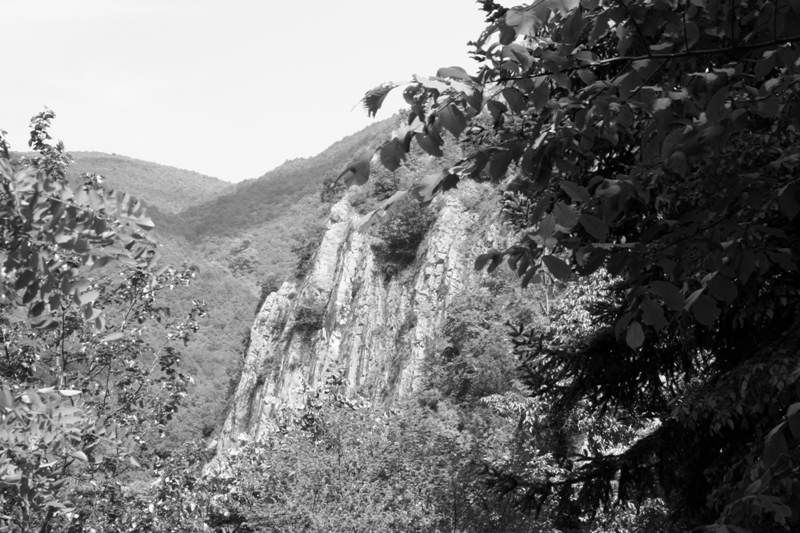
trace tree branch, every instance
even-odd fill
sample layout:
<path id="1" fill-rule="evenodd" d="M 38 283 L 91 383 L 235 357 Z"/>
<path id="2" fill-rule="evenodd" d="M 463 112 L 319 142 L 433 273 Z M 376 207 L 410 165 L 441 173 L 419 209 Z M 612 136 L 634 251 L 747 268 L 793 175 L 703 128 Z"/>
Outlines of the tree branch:
<path id="1" fill-rule="evenodd" d="M 612 65 L 619 62 L 627 61 L 632 62 L 650 59 L 657 60 L 661 59 L 666 60 L 676 59 L 688 57 L 722 54 L 731 52 L 755 50 L 780 45 L 800 42 L 800 35 L 789 38 L 777 39 L 772 41 L 747 45 L 732 46 L 714 49 L 696 50 L 665 54 L 659 54 L 632 56 L 620 56 L 606 59 L 583 65 L 561 69 L 558 73 L 569 73 L 582 69 L 592 67 Z M 548 71 L 538 74 L 505 78 L 501 81 L 528 79 L 551 75 L 556 73 Z"/>

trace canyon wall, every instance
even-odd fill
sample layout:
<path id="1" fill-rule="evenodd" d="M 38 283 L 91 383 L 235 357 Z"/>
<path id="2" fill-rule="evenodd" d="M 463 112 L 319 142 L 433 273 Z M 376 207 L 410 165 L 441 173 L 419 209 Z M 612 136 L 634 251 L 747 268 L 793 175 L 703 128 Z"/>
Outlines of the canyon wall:
<path id="1" fill-rule="evenodd" d="M 427 352 L 440 334 L 448 305 L 453 296 L 480 277 L 472 269 L 474 258 L 489 245 L 502 246 L 498 223 L 479 223 L 479 215 L 465 207 L 458 195 L 447 194 L 437 199 L 438 216 L 420 245 L 413 263 L 390 276 L 386 274 L 371 245 L 376 237 L 354 230 L 359 217 L 345 198 L 332 207 L 325 233 L 307 276 L 300 282 L 288 282 L 267 297 L 256 316 L 241 378 L 223 429 L 221 443 L 224 449 L 240 439 L 256 438 L 272 426 L 276 409 L 287 407 L 302 410 L 305 396 L 302 391 L 320 386 L 331 373 L 344 377 L 347 382 L 343 394 L 360 397 L 371 402 L 386 402 L 412 393 L 423 384 L 422 364 Z"/>

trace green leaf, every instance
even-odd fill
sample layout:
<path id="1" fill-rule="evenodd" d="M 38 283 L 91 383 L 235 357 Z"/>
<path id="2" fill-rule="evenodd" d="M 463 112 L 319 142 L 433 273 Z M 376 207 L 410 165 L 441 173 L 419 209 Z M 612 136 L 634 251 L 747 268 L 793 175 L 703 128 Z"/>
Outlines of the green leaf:
<path id="1" fill-rule="evenodd" d="M 775 464 L 782 455 L 788 454 L 788 446 L 783 431 L 786 422 L 781 422 L 769 433 L 765 440 L 765 445 L 762 458 L 764 462 L 764 467 L 768 469 Z"/>
<path id="2" fill-rule="evenodd" d="M 600 242 L 604 242 L 606 240 L 609 228 L 607 224 L 600 219 L 591 215 L 586 214 L 582 214 L 578 217 L 578 221 L 589 234 Z"/>
<path id="3" fill-rule="evenodd" d="M 91 270 L 95 270 L 103 267 L 113 261 L 113 257 L 105 256 L 99 257 L 95 256 L 96 258 L 91 264 Z"/>
<path id="4" fill-rule="evenodd" d="M 385 83 L 367 92 L 362 100 L 364 107 L 367 112 L 369 117 L 374 117 L 380 108 L 389 92 L 398 86 L 398 84 L 392 83 Z"/>
<path id="5" fill-rule="evenodd" d="M 382 165 L 390 171 L 395 171 L 400 167 L 402 162 L 405 158 L 407 153 L 404 147 L 404 142 L 398 138 L 394 138 L 383 144 L 379 152 Z"/>
<path id="6" fill-rule="evenodd" d="M 525 35 L 531 35 L 539 28 L 543 25 L 545 14 L 549 11 L 547 5 L 543 2 L 534 2 L 533 6 L 528 7 L 518 6 L 508 10 L 505 15 L 505 24 L 514 30 L 514 36 Z"/>
<path id="7" fill-rule="evenodd" d="M 642 325 L 637 321 L 633 321 L 628 325 L 626 335 L 626 342 L 630 348 L 635 350 L 641 347 L 644 343 L 645 337 Z"/>
<path id="8" fill-rule="evenodd" d="M 0 409 L 5 408 L 12 409 L 14 406 L 14 402 L 13 397 L 9 388 L 4 384 L 0 386 Z"/>
<path id="9" fill-rule="evenodd" d="M 82 304 L 86 304 L 94 302 L 98 299 L 100 295 L 99 291 L 95 290 L 91 290 L 81 294 L 77 295 L 77 303 Z"/>
<path id="10" fill-rule="evenodd" d="M 377 209 L 367 213 L 354 222 L 353 226 L 356 232 L 363 233 L 369 229 L 373 225 L 377 219 Z"/>
<path id="11" fill-rule="evenodd" d="M 456 138 L 458 138 L 467 126 L 467 122 L 466 118 L 460 109 L 454 104 L 450 104 L 445 106 L 440 113 L 440 119 L 443 126 Z"/>
<path id="12" fill-rule="evenodd" d="M 492 249 L 490 251 L 480 255 L 476 259 L 474 265 L 474 269 L 477 271 L 481 271 L 488 263 L 494 260 L 498 256 L 502 257 L 502 254 L 498 250 Z"/>
<path id="13" fill-rule="evenodd" d="M 463 68 L 456 66 L 448 67 L 440 68 L 437 72 L 436 76 L 442 78 L 451 78 L 458 79 L 466 81 L 472 81 L 472 80 L 468 73 Z"/>
<path id="14" fill-rule="evenodd" d="M 580 185 L 570 181 L 562 180 L 559 184 L 562 189 L 575 201 L 579 202 L 588 203 L 591 201 L 591 196 L 587 189 Z"/>
<path id="15" fill-rule="evenodd" d="M 571 267 L 562 260 L 553 255 L 546 255 L 541 259 L 553 276 L 562 281 L 567 281 L 570 277 L 572 273 Z"/>
<path id="16" fill-rule="evenodd" d="M 550 93 L 549 76 L 542 76 L 536 80 L 536 88 L 534 89 L 533 100 L 533 105 L 536 111 L 540 112 L 548 102 L 550 97 Z"/>
<path id="17" fill-rule="evenodd" d="M 547 239 L 551 237 L 555 231 L 556 219 L 554 214 L 550 213 L 543 218 L 539 225 L 539 234 L 543 239 Z"/>
<path id="18" fill-rule="evenodd" d="M 103 338 L 102 337 L 101 342 L 112 342 L 124 338 L 124 334 L 121 332 L 114 332 L 107 335 Z"/>
<path id="19" fill-rule="evenodd" d="M 642 311 L 642 320 L 645 324 L 653 327 L 658 332 L 667 327 L 668 323 L 664 315 L 663 310 L 659 304 L 653 300 L 649 299 L 644 299 L 639 307 Z"/>
<path id="20" fill-rule="evenodd" d="M 528 286 L 537 274 L 538 270 L 534 264 L 530 269 L 526 271 L 521 280 L 521 286 L 524 290 Z"/>
<path id="21" fill-rule="evenodd" d="M 715 300 L 709 296 L 700 294 L 697 298 L 692 307 L 693 314 L 697 321 L 706 326 L 712 326 L 719 317 L 720 311 L 716 304 Z"/>
<path id="22" fill-rule="evenodd" d="M 512 87 L 508 87 L 502 90 L 503 97 L 514 112 L 519 114 L 527 109 L 527 101 L 520 91 Z"/>
<path id="23" fill-rule="evenodd" d="M 490 158 L 489 171 L 490 176 L 495 180 L 499 180 L 504 177 L 513 159 L 513 152 L 508 148 L 500 147 L 496 150 L 494 150 Z"/>
<path id="24" fill-rule="evenodd" d="M 654 281 L 649 284 L 652 291 L 659 296 L 663 300 L 667 307 L 675 311 L 682 311 L 686 305 L 686 300 L 684 296 L 674 284 L 664 281 Z"/>
<path id="25" fill-rule="evenodd" d="M 534 60 L 526 47 L 516 43 L 511 43 L 503 48 L 502 57 L 510 59 L 518 64 L 522 72 L 527 71 L 533 64 Z"/>
<path id="26" fill-rule="evenodd" d="M 88 458 L 84 452 L 80 451 L 74 451 L 71 456 L 84 462 L 88 462 Z"/>
<path id="27" fill-rule="evenodd" d="M 554 207 L 554 213 L 557 221 L 564 229 L 572 229 L 578 222 L 578 215 L 576 211 L 564 203 L 559 201 Z"/>
<path id="28" fill-rule="evenodd" d="M 787 422 L 789 426 L 791 431 L 795 438 L 800 439 L 800 402 L 793 404 L 788 408 L 786 418 L 787 416 Z"/>
<path id="29" fill-rule="evenodd" d="M 717 300 L 729 303 L 735 300 L 738 294 L 738 290 L 736 284 L 722 274 L 717 274 L 708 284 L 709 293 Z"/>
<path id="30" fill-rule="evenodd" d="M 443 153 L 438 142 L 430 135 L 418 133 L 415 137 L 419 146 L 426 152 L 431 155 L 437 157 L 442 157 Z"/>
<path id="31" fill-rule="evenodd" d="M 722 117 L 724 108 L 728 98 L 729 91 L 727 86 L 725 86 L 720 89 L 710 98 L 706 107 L 706 115 L 708 120 L 712 123 L 718 123 Z"/>
<path id="32" fill-rule="evenodd" d="M 414 187 L 409 191 L 410 195 L 422 204 L 427 204 L 431 202 L 435 194 L 440 191 L 446 191 L 452 188 L 455 188 L 460 179 L 458 175 L 450 172 L 446 169 L 438 173 L 428 175 L 423 178 L 418 185 Z"/>
<path id="33" fill-rule="evenodd" d="M 757 103 L 757 113 L 764 118 L 776 118 L 780 116 L 780 104 L 778 96 L 772 95 Z"/>
<path id="34" fill-rule="evenodd" d="M 353 157 L 339 176 L 337 180 L 344 177 L 344 181 L 347 187 L 355 185 L 364 185 L 368 180 L 370 172 L 370 162 L 374 152 L 367 150 L 362 150 Z"/>
<path id="35" fill-rule="evenodd" d="M 686 302 L 684 306 L 684 310 L 688 311 L 699 297 L 704 292 L 705 288 L 701 288 L 692 292 L 686 300 Z"/>
<path id="36" fill-rule="evenodd" d="M 790 221 L 794 219 L 800 211 L 800 188 L 795 184 L 791 184 L 779 192 L 778 200 L 780 208 Z"/>
<path id="37" fill-rule="evenodd" d="M 135 224 L 141 228 L 145 230 L 152 230 L 155 226 L 154 222 L 150 218 L 146 217 L 140 217 L 135 220 Z"/>
<path id="38" fill-rule="evenodd" d="M 409 196 L 409 191 L 396 191 L 393 195 L 381 204 L 377 211 L 377 215 L 385 222 L 394 218 L 399 211 L 399 207 L 402 203 Z"/>

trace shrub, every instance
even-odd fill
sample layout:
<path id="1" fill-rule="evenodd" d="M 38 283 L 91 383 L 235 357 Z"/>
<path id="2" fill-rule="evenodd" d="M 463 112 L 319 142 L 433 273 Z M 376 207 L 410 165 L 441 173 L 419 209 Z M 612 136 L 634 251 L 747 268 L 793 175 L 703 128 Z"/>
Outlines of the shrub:
<path id="1" fill-rule="evenodd" d="M 377 242 L 373 244 L 373 249 L 380 260 L 402 268 L 414 261 L 418 248 L 436 217 L 436 213 L 428 207 L 421 207 L 419 203 L 409 199 L 401 203 L 398 207 L 398 211 L 392 219 L 379 225 L 376 230 Z"/>
<path id="2" fill-rule="evenodd" d="M 323 327 L 326 310 L 325 305 L 321 302 L 305 302 L 298 305 L 295 311 L 295 316 L 294 329 L 306 333 L 312 333 L 319 330 Z"/>
<path id="3" fill-rule="evenodd" d="M 297 261 L 294 272 L 294 276 L 298 279 L 303 279 L 307 274 L 311 266 L 311 261 L 324 236 L 325 228 L 321 225 L 314 225 L 308 229 L 297 238 L 296 242 L 291 248 L 292 253 L 297 257 Z"/>

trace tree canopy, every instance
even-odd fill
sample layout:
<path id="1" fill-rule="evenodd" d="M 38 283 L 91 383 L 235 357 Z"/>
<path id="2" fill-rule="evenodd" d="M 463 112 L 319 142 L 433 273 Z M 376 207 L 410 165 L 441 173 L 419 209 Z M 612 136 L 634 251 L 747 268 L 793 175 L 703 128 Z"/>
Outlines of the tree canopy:
<path id="1" fill-rule="evenodd" d="M 574 468 L 557 476 L 514 480 L 529 500 L 556 498 L 573 503 L 573 512 L 586 517 L 610 502 L 661 497 L 684 525 L 769 531 L 793 527 L 800 521 L 800 493 L 795 488 L 800 458 L 800 367 L 798 363 L 798 238 L 800 138 L 800 3 L 795 0 L 544 0 L 508 9 L 488 0 L 479 2 L 487 15 L 487 29 L 471 46 L 479 67 L 474 76 L 461 67 L 441 68 L 434 77 L 415 76 L 408 84 L 387 83 L 365 94 L 366 111 L 376 113 L 388 93 L 400 87 L 411 110 L 407 123 L 375 151 L 389 170 L 399 167 L 415 141 L 424 152 L 439 157 L 448 134 L 469 148 L 467 156 L 404 193 L 424 203 L 464 179 L 492 179 L 506 188 L 505 210 L 519 232 L 516 244 L 504 250 L 490 250 L 476 258 L 476 268 L 494 270 L 505 260 L 526 285 L 548 279 L 570 282 L 602 272 L 610 277 L 591 307 L 592 325 L 569 336 L 517 335 L 533 394 L 550 401 L 555 415 L 586 405 L 594 413 L 612 413 L 621 419 L 655 421 L 656 427 L 622 452 L 573 455 Z"/>

